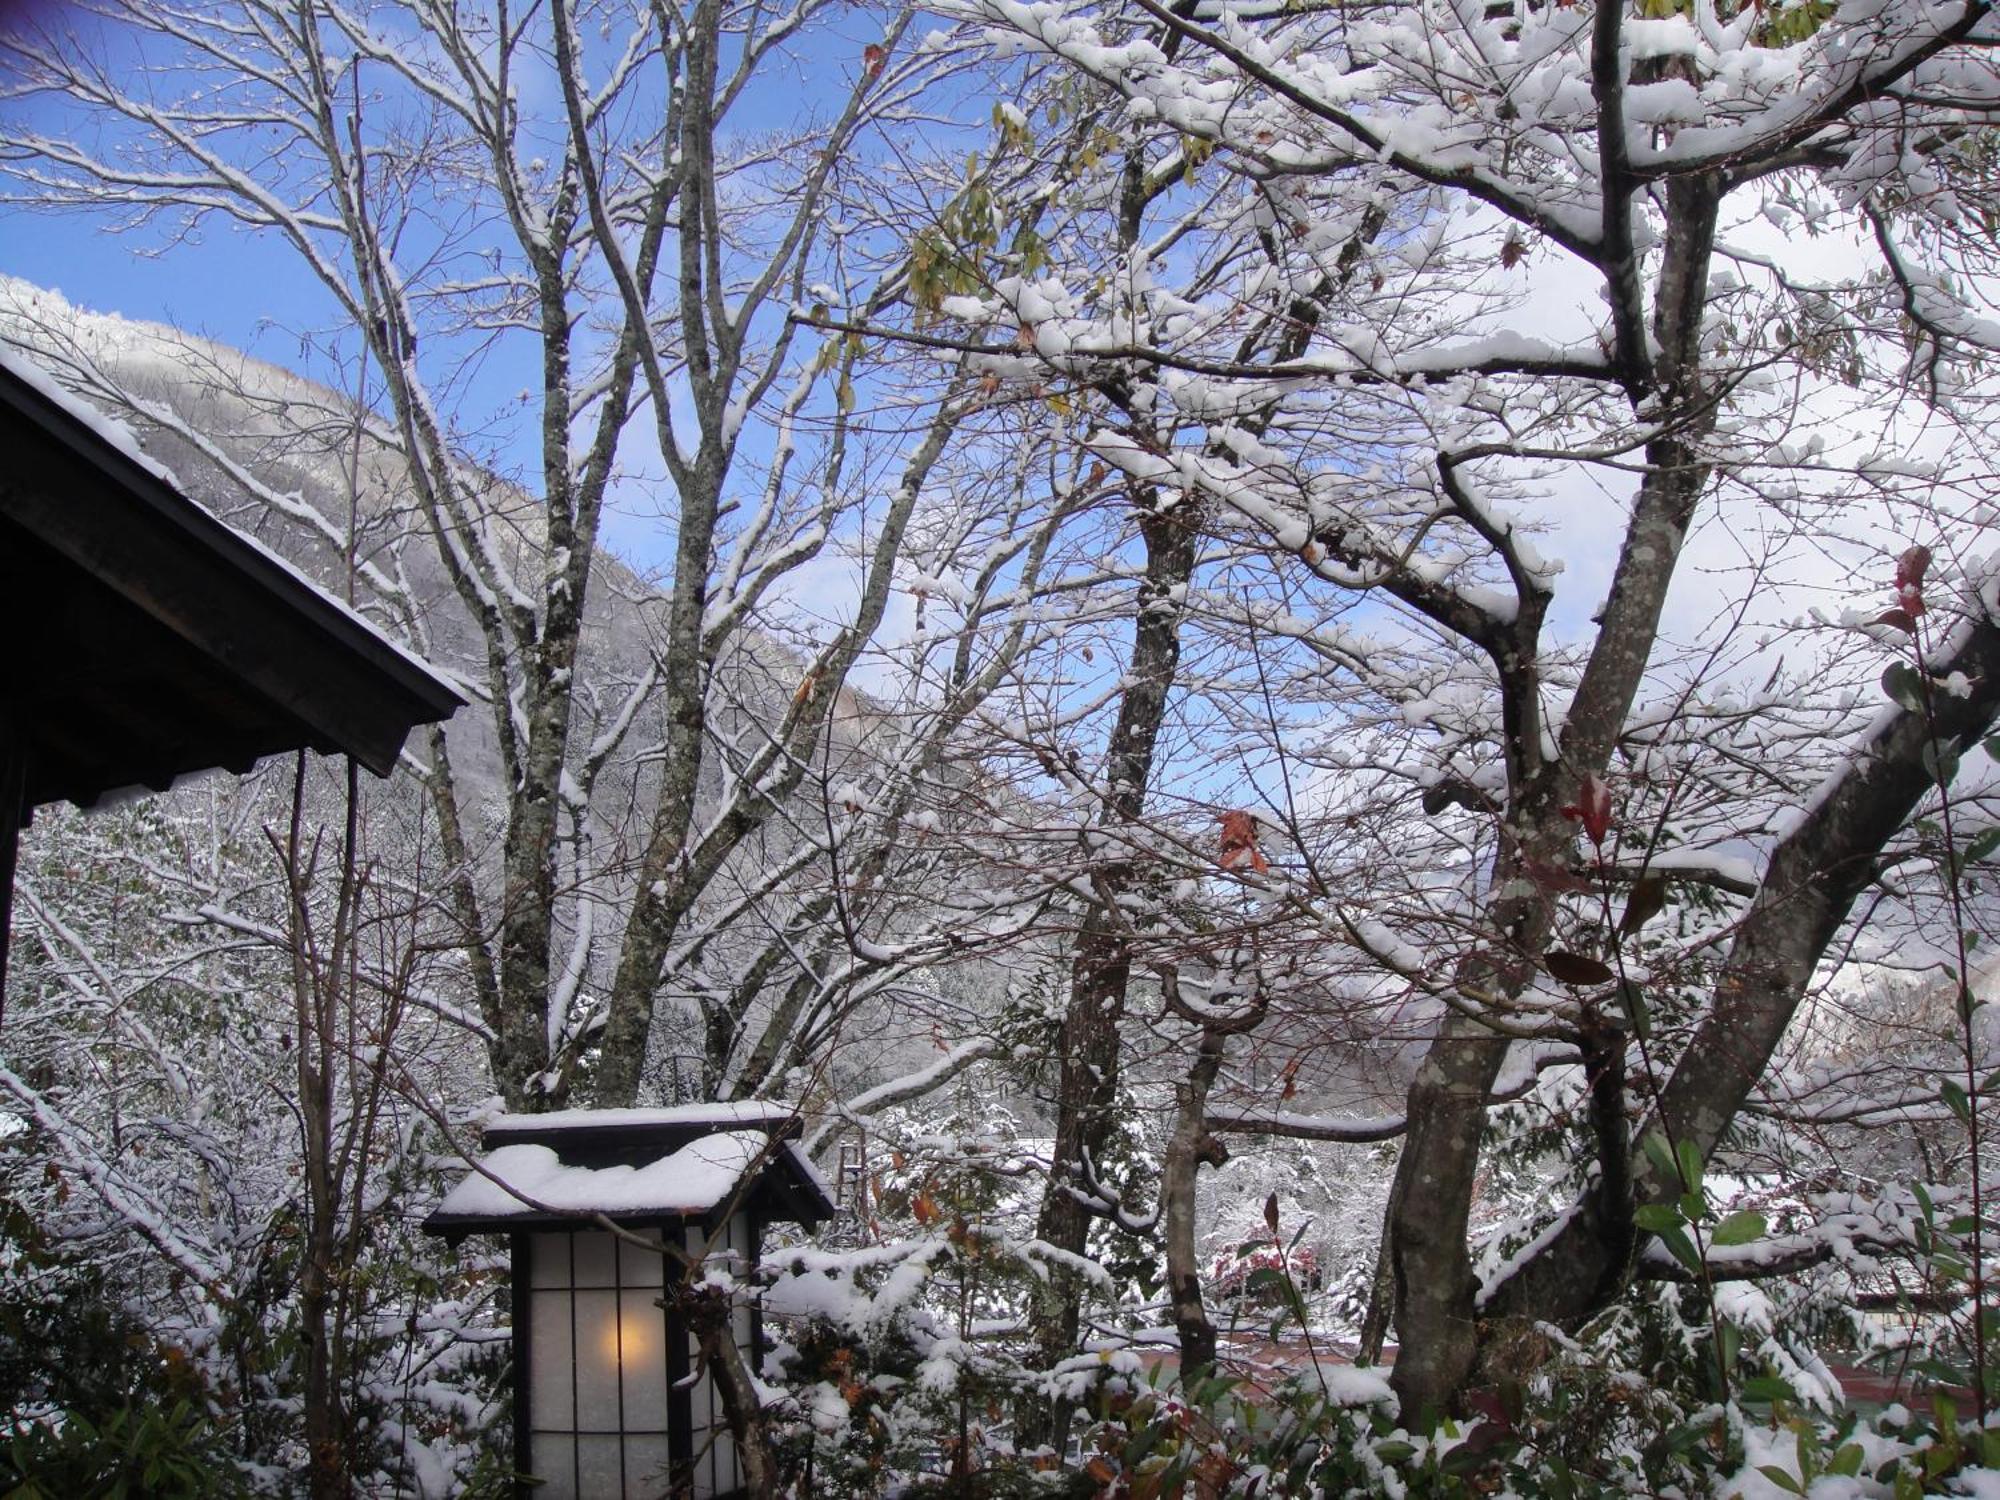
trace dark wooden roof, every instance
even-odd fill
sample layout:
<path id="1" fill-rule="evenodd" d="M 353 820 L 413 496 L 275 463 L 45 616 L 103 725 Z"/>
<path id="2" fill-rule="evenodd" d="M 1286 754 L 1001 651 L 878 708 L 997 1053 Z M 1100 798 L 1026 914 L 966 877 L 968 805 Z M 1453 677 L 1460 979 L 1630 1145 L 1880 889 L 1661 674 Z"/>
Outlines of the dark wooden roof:
<path id="1" fill-rule="evenodd" d="M 79 411 L 0 362 L 0 684 L 0 726 L 26 741 L 26 807 L 64 799 L 88 807 L 109 792 L 130 788 L 164 789 L 180 776 L 212 767 L 244 772 L 262 757 L 302 747 L 348 755 L 378 774 L 387 776 L 411 727 L 444 719 L 465 701 L 455 689 L 272 556 L 191 501 Z"/>
<path id="2" fill-rule="evenodd" d="M 488 1150 L 517 1143 L 550 1146 L 567 1164 L 594 1167 L 618 1165 L 639 1166 L 670 1154 L 705 1136 L 733 1130 L 758 1130 L 778 1141 L 798 1140 L 803 1134 L 803 1121 L 794 1105 L 775 1101 L 743 1101 L 626 1109 L 570 1109 L 539 1114 L 504 1114 L 491 1118 L 483 1129 L 483 1143 Z"/>
<path id="3" fill-rule="evenodd" d="M 762 1134 L 768 1142 L 727 1206 L 765 1221 L 797 1222 L 811 1228 L 834 1216 L 836 1208 L 824 1181 L 797 1145 L 804 1125 L 794 1106 L 755 1102 L 643 1110 L 570 1110 L 541 1115 L 505 1115 L 490 1122 L 483 1131 L 483 1148 L 488 1154 L 512 1146 L 540 1146 L 553 1153 L 562 1166 L 598 1170 L 615 1167 L 646 1168 L 705 1138 L 745 1131 Z M 466 1212 L 454 1211 L 449 1201 L 425 1221 L 425 1230 L 455 1241 L 471 1233 L 511 1233 L 527 1230 L 577 1228 L 590 1222 L 587 1215 L 543 1211 L 518 1202 Z M 606 1216 L 628 1228 L 718 1219 L 722 1210 L 664 1202 L 644 1205 L 633 1203 Z"/>

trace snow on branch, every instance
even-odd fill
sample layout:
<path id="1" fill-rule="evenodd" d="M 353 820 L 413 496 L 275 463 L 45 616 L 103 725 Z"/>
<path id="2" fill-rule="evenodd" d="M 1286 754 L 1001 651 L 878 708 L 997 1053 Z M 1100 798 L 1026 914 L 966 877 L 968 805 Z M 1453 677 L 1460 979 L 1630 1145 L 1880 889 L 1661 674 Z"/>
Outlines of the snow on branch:
<path id="1" fill-rule="evenodd" d="M 1793 1274 L 1831 1261 L 1860 1272 L 1872 1272 L 1875 1257 L 1908 1253 L 1918 1250 L 1921 1226 L 1912 1203 L 1892 1199 L 1870 1204 L 1851 1199 L 1851 1206 L 1826 1215 L 1818 1223 L 1796 1232 L 1767 1236 L 1738 1246 L 1708 1245 L 1703 1264 L 1710 1281 L 1755 1280 Z M 1642 1250 L 1637 1271 L 1644 1279 L 1689 1282 L 1697 1278 L 1656 1239 Z"/>
<path id="2" fill-rule="evenodd" d="M 0 1064 L 0 1087 L 45 1134 L 62 1160 L 84 1179 L 105 1205 L 180 1270 L 211 1293 L 218 1293 L 224 1270 L 172 1228 L 173 1215 L 105 1159 L 88 1133 L 72 1123 L 47 1098 Z"/>
<path id="3" fill-rule="evenodd" d="M 965 1071 L 975 1063 L 1002 1050 L 1002 1043 L 992 1038 L 978 1038 L 958 1044 L 927 1066 L 883 1083 L 831 1108 L 829 1121 L 818 1128 L 803 1146 L 807 1157 L 816 1157 L 830 1139 L 847 1125 L 868 1126 L 870 1112 L 888 1108 L 928 1094 Z"/>

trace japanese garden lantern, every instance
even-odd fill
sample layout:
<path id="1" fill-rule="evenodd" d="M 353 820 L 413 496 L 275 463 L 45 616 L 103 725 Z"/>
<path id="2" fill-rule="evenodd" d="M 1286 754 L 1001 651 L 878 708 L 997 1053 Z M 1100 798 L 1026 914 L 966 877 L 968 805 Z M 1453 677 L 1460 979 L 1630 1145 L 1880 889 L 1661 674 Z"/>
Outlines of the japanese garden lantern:
<path id="1" fill-rule="evenodd" d="M 455 1242 L 472 1233 L 505 1234 L 511 1246 L 516 1468 L 537 1481 L 536 1497 L 724 1497 L 742 1490 L 742 1472 L 721 1395 L 684 1315 L 683 1288 L 718 1270 L 740 1278 L 757 1264 L 764 1228 L 775 1221 L 817 1225 L 835 1212 L 826 1185 L 796 1144 L 802 1124 L 791 1106 L 759 1102 L 642 1110 L 578 1111 L 498 1117 L 484 1128 L 483 1153 L 425 1226 Z M 754 1369 L 759 1331 L 754 1311 L 739 1299 L 729 1313 L 734 1340 Z"/>

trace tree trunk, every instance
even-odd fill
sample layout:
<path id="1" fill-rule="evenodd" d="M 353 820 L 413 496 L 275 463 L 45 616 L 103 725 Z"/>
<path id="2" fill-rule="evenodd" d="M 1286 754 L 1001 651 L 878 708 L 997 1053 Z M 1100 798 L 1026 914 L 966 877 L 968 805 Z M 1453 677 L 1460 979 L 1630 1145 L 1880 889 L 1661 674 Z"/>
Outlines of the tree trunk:
<path id="1" fill-rule="evenodd" d="M 1790 833 L 1774 848 L 1755 898 L 1741 920 L 1708 1007 L 1661 1093 L 1660 1107 L 1643 1127 L 1693 1144 L 1708 1158 L 1763 1076 L 1825 953 L 1858 898 L 1876 879 L 1883 850 L 1936 784 L 1923 759 L 1933 734 L 1923 712 L 1906 708 L 1878 725 Z M 1615 1215 L 1595 1188 L 1552 1241 L 1491 1293 L 1488 1309 L 1497 1316 L 1540 1319 L 1572 1327 L 1607 1306 L 1629 1283 L 1621 1268 Z M 1965 696 L 1937 693 L 1932 706 L 1937 742 L 1954 751 L 1973 747 L 2000 719 L 2000 628 L 1982 613 L 1969 622 L 1959 648 L 1930 668 L 1938 678 L 1961 673 L 1970 686 Z M 1642 1154 L 1632 1163 L 1633 1193 L 1638 1202 L 1666 1202 L 1681 1191 Z"/>
<path id="2" fill-rule="evenodd" d="M 1535 867 L 1567 865 L 1578 833 L 1562 812 L 1585 777 L 1604 774 L 1647 670 L 1675 565 L 1710 471 L 1694 446 L 1713 420 L 1712 403 L 1700 380 L 1700 336 L 1720 185 L 1699 177 L 1670 183 L 1663 261 L 1653 315 L 1655 355 L 1635 378 L 1634 403 L 1655 399 L 1673 416 L 1646 447 L 1647 464 L 1591 651 L 1563 724 L 1558 757 L 1545 759 L 1536 699 L 1543 686 L 1536 663 L 1541 613 L 1528 596 L 1506 636 L 1488 646 L 1498 673 L 1507 738 L 1510 800 L 1493 889 L 1522 885 Z M 1483 1018 L 1485 1006 L 1506 1007 L 1541 956 L 1552 921 L 1547 896 L 1533 895 L 1497 899 L 1488 918 L 1501 961 L 1476 955 L 1456 983 L 1469 1011 L 1450 1010 L 1409 1092 L 1407 1132 L 1391 1196 L 1389 1231 L 1399 1353 L 1392 1381 L 1406 1422 L 1451 1409 L 1477 1362 L 1476 1285 L 1466 1238 L 1487 1104 L 1507 1042 Z M 1627 281 L 1606 267 L 1613 290 Z"/>
<path id="3" fill-rule="evenodd" d="M 1059 1082 L 1054 1105 L 1056 1128 L 1050 1176 L 1037 1224 L 1037 1237 L 1070 1254 L 1084 1253 L 1091 1216 L 1077 1195 L 1085 1164 L 1099 1164 L 1114 1121 L 1119 1065 L 1119 1028 L 1130 978 L 1131 958 L 1118 899 L 1135 888 L 1144 874 L 1129 856 L 1115 859 L 1095 873 L 1096 899 L 1085 921 L 1072 968 L 1071 1000 L 1058 1039 Z M 1136 601 L 1134 646 L 1107 757 L 1106 823 L 1113 829 L 1135 823 L 1142 814 L 1154 753 L 1178 667 L 1184 588 L 1192 574 L 1200 532 L 1184 498 L 1171 505 L 1154 494 L 1139 515 L 1148 560 Z M 1074 1277 L 1058 1274 L 1041 1290 L 1034 1312 L 1035 1364 L 1046 1370 L 1076 1350 L 1080 1326 L 1081 1286 Z M 1046 1411 L 1026 1413 L 1022 1432 L 1031 1443 L 1062 1443 L 1071 1413 L 1060 1401 Z"/>
<path id="4" fill-rule="evenodd" d="M 730 1296 L 696 1288 L 684 1294 L 682 1307 L 721 1400 L 736 1445 L 744 1481 L 742 1493 L 752 1500 L 774 1500 L 780 1493 L 777 1463 L 771 1445 L 758 1387 L 733 1333 Z"/>
<path id="5" fill-rule="evenodd" d="M 1227 1148 L 1207 1129 L 1207 1102 L 1226 1053 L 1228 1036 L 1250 1031 L 1261 1021 L 1269 1004 L 1262 992 L 1240 1016 L 1224 1021 L 1196 1013 L 1181 1005 L 1177 975 L 1166 973 L 1161 980 L 1170 1007 L 1200 1027 L 1197 1053 L 1185 1079 L 1176 1087 L 1176 1121 L 1162 1167 L 1160 1196 L 1169 1296 L 1180 1341 L 1183 1380 L 1214 1369 L 1217 1356 L 1217 1332 L 1207 1313 L 1202 1295 L 1196 1231 L 1198 1171 L 1203 1164 L 1218 1168 L 1228 1161 Z"/>

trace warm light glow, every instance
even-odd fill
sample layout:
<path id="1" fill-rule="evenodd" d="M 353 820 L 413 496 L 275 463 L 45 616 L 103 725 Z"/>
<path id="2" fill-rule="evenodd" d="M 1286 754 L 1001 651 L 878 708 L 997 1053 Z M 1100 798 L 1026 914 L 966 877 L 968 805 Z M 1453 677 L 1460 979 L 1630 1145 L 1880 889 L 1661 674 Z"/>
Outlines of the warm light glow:
<path id="1" fill-rule="evenodd" d="M 654 1332 L 645 1313 L 634 1308 L 606 1323 L 600 1343 L 602 1357 L 612 1365 L 630 1364 L 654 1357 Z"/>

